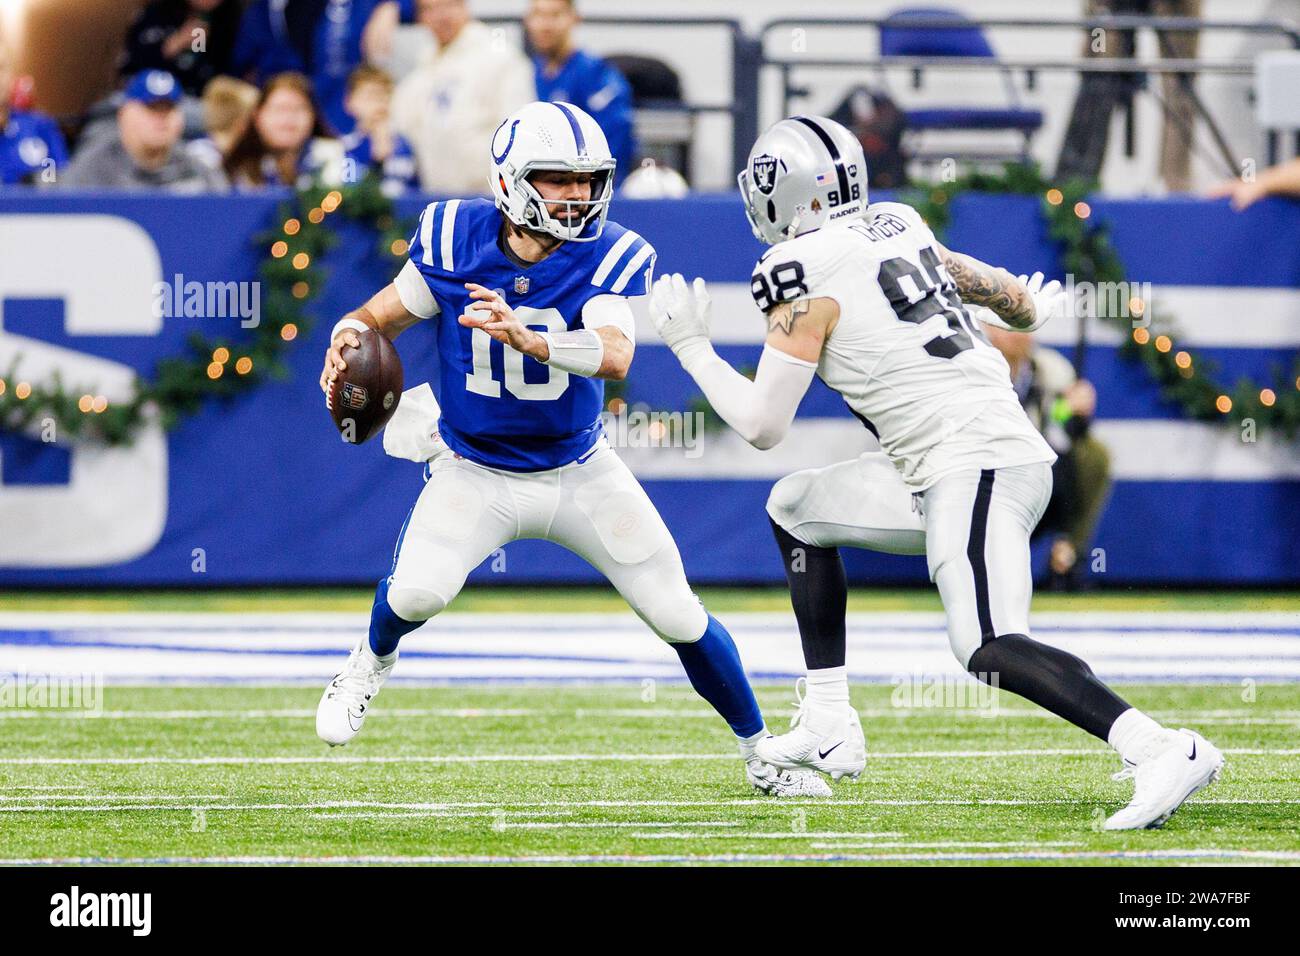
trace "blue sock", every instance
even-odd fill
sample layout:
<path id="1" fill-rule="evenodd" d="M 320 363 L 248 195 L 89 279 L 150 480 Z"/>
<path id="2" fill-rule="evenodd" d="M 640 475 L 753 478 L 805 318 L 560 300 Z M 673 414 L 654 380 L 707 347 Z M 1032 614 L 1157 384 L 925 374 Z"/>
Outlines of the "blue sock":
<path id="1" fill-rule="evenodd" d="M 731 637 L 721 623 L 709 614 L 707 627 L 702 637 L 694 643 L 675 643 L 671 645 L 680 658 L 691 684 L 697 693 L 713 706 L 727 722 L 738 738 L 749 738 L 760 732 L 764 725 L 759 708 L 742 666 L 737 649 Z"/>
<path id="2" fill-rule="evenodd" d="M 387 576 L 378 585 L 372 610 L 369 632 L 369 645 L 372 652 L 378 657 L 385 657 L 395 652 L 402 637 L 422 625 L 422 621 L 412 622 L 399 617 L 390 607 L 387 600 L 390 580 Z"/>

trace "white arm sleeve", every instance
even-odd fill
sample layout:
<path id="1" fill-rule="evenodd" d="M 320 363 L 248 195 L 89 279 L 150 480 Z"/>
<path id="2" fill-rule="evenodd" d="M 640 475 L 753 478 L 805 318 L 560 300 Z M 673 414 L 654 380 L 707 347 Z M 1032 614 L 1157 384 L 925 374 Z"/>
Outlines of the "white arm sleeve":
<path id="1" fill-rule="evenodd" d="M 412 314 L 424 319 L 431 318 L 439 313 L 440 309 L 426 281 L 413 261 L 409 258 L 394 280 L 394 285 L 404 308 Z"/>
<path id="2" fill-rule="evenodd" d="M 635 318 L 626 297 L 620 295 L 607 294 L 594 296 L 586 302 L 582 311 L 582 323 L 585 329 L 594 331 L 602 327 L 613 326 L 623 333 L 629 341 L 635 344 Z"/>
<path id="3" fill-rule="evenodd" d="M 785 437 L 800 402 L 813 378 L 817 365 L 765 345 L 754 381 L 747 379 L 716 354 L 711 344 L 702 342 L 683 349 L 680 357 L 684 368 L 694 379 L 718 414 L 749 443 L 760 449 L 772 448 Z"/>

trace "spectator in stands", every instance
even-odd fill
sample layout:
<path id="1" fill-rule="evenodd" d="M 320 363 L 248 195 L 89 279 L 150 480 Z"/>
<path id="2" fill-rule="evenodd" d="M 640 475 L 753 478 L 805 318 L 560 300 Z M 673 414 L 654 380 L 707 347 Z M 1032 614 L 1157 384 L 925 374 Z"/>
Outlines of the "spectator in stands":
<path id="1" fill-rule="evenodd" d="M 206 85 L 214 76 L 229 73 L 241 12 L 239 0 L 151 0 L 142 10 L 129 29 L 120 74 L 131 76 L 148 69 L 166 70 L 176 77 L 185 92 L 196 97 L 201 95 Z"/>
<path id="2" fill-rule="evenodd" d="M 354 131 L 342 139 L 345 154 L 343 178 L 345 182 L 358 182 L 373 170 L 380 174 L 384 192 L 391 196 L 419 186 L 414 153 L 405 138 L 393 132 L 390 122 L 390 108 L 394 85 L 390 76 L 378 67 L 364 65 L 357 68 L 349 79 L 345 107 L 356 123 Z"/>
<path id="3" fill-rule="evenodd" d="M 310 81 L 300 73 L 287 72 L 273 77 L 266 83 L 250 123 L 226 157 L 225 170 L 232 184 L 239 188 L 271 186 L 303 187 L 315 182 L 327 185 L 342 184 L 343 151 L 340 141 L 330 137 L 316 106 Z"/>
<path id="4" fill-rule="evenodd" d="M 1090 431 L 1096 405 L 1096 392 L 1091 383 L 1078 377 L 1070 361 L 1057 351 L 1040 346 L 1032 335 L 985 326 L 991 341 L 1002 353 L 1010 366 L 1013 386 L 1028 415 L 1060 457 L 1053 467 L 1053 492 L 1034 536 L 1053 535 L 1049 560 L 1050 588 L 1072 590 L 1080 584 L 1079 562 L 1086 553 L 1108 496 L 1111 482 L 1109 450 Z"/>
<path id="5" fill-rule="evenodd" d="M 526 57 L 479 21 L 472 20 L 465 0 L 419 0 L 419 21 L 433 36 L 436 45 L 423 64 L 398 84 L 393 102 L 393 126 L 414 148 L 423 189 L 440 195 L 486 194 L 488 189 L 484 171 L 492 134 L 506 115 L 537 98 L 532 68 Z"/>
<path id="6" fill-rule="evenodd" d="M 577 48 L 574 33 L 581 19 L 576 8 L 576 0 L 531 0 L 524 21 L 528 42 L 533 54 L 538 99 L 554 102 L 567 102 L 581 107 L 595 119 L 605 133 L 611 152 L 618 164 L 616 174 L 619 180 L 631 173 L 636 150 L 632 90 L 626 78 L 613 66 L 601 58 Z"/>
<path id="7" fill-rule="evenodd" d="M 1105 160 L 1113 112 L 1122 105 L 1130 105 L 1145 81 L 1138 73 L 1083 72 L 1072 113 L 1064 138 L 1056 172 L 1057 179 L 1079 178 L 1089 180 L 1098 178 Z M 1185 192 L 1191 189 L 1190 164 L 1197 113 L 1192 74 L 1161 74 L 1161 106 L 1164 111 L 1159 169 L 1165 187 L 1172 192 Z M 1086 0 L 1085 14 L 1089 17 L 1110 15 L 1201 18 L 1202 0 Z M 1134 29 L 1109 29 L 1096 33 L 1090 30 L 1085 35 L 1084 56 L 1133 59 L 1136 50 Z M 1160 56 L 1167 59 L 1196 59 L 1199 35 L 1197 30 L 1160 30 L 1155 32 Z"/>
<path id="8" fill-rule="evenodd" d="M 1207 195 L 1212 198 L 1230 197 L 1233 209 L 1241 211 L 1259 200 L 1271 195 L 1300 197 L 1300 157 L 1267 169 L 1249 180 L 1237 178 L 1218 183 L 1207 191 Z"/>
<path id="9" fill-rule="evenodd" d="M 224 175 L 192 155 L 179 144 L 184 123 L 180 106 L 181 88 L 177 79 L 165 71 L 149 70 L 136 75 L 126 86 L 123 101 L 117 111 L 117 135 L 93 141 L 77 152 L 61 181 L 64 186 L 75 188 L 160 189 L 181 193 L 223 191 L 228 187 Z"/>
<path id="10" fill-rule="evenodd" d="M 352 120 L 343 107 L 347 81 L 353 69 L 363 61 L 363 39 L 372 20 L 414 20 L 414 0 L 253 0 L 244 14 L 234 54 L 234 73 L 260 85 L 272 76 L 285 72 L 301 72 L 310 77 L 326 123 L 340 134 L 352 130 Z"/>
<path id="11" fill-rule="evenodd" d="M 53 120 L 40 113 L 21 108 L 15 103 L 17 87 L 12 61 L 4 40 L 0 37 L 0 185 L 36 182 L 51 182 L 68 160 L 67 149 L 63 135 Z"/>
<path id="12" fill-rule="evenodd" d="M 201 102 L 206 135 L 190 144 L 189 149 L 201 159 L 217 169 L 222 167 L 226 156 L 246 130 L 260 98 L 259 89 L 245 82 L 228 76 L 219 76 L 212 79 L 204 89 Z"/>

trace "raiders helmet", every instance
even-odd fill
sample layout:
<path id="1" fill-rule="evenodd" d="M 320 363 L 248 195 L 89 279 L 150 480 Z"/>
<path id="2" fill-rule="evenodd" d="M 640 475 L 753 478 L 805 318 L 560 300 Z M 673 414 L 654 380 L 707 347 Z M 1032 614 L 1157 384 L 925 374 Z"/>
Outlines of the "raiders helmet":
<path id="1" fill-rule="evenodd" d="M 749 221 L 756 237 L 768 244 L 776 244 L 836 221 L 864 216 L 867 204 L 868 189 L 866 163 L 861 144 L 849 130 L 833 120 L 816 116 L 796 116 L 778 122 L 759 137 L 751 151 L 745 168 L 737 177 Z"/>

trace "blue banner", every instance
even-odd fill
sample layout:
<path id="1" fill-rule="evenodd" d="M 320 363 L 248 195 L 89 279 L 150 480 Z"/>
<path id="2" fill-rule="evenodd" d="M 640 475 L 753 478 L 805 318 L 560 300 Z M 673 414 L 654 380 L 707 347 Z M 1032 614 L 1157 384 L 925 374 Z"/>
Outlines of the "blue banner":
<path id="1" fill-rule="evenodd" d="M 396 264 L 377 255 L 373 233 L 335 216 L 340 241 L 322 263 L 329 277 L 311 307 L 317 324 L 289 347 L 290 375 L 229 402 L 212 402 L 169 433 L 150 428 L 128 449 L 74 446 L 55 436 L 0 434 L 0 587 L 372 583 L 387 571 L 398 529 L 421 487 L 420 466 L 385 457 L 379 441 L 355 447 L 341 443 L 316 384 L 330 325 L 390 279 Z M 231 297 L 217 318 L 208 300 L 201 317 L 185 317 L 185 289 L 255 281 L 259 255 L 250 237 L 278 223 L 281 196 L 175 197 L 6 193 L 0 196 L 0 376 L 22 355 L 18 378 L 60 373 L 64 382 L 113 399 L 128 394 L 134 374 L 151 377 L 158 360 L 180 353 L 190 332 L 238 336 L 256 317 L 256 296 Z M 1136 365 L 1117 357 L 1118 333 L 1093 323 L 1080 350 L 1074 326 L 1044 330 L 1045 342 L 1081 364 L 1099 392 L 1097 434 L 1110 447 L 1117 482 L 1088 560 L 1106 585 L 1154 583 L 1300 584 L 1300 460 L 1295 443 L 1186 420 Z M 1300 339 L 1300 221 L 1295 203 L 1268 201 L 1237 215 L 1223 202 L 1098 200 L 1091 215 L 1108 225 L 1133 283 L 1150 283 L 1157 310 L 1177 319 L 1179 344 L 1216 363 L 1228 389 L 1244 374 L 1267 380 L 1290 366 Z M 715 452 L 698 460 L 635 448 L 625 454 L 672 529 L 694 583 L 783 581 L 762 504 L 780 474 L 855 453 L 836 436 L 870 447 L 839 398 L 817 382 L 799 410 L 803 439 L 756 458 L 715 435 Z M 704 196 L 681 201 L 616 201 L 612 217 L 642 234 L 659 249 L 659 270 L 705 276 L 714 289 L 718 350 L 738 367 L 755 364 L 761 347 L 762 319 L 748 302 L 749 274 L 760 251 L 735 198 Z M 1060 272 L 1034 198 L 969 196 L 955 202 L 948 245 L 1016 271 Z M 698 391 L 643 322 L 625 398 L 631 408 L 687 410 Z M 597 582 L 595 571 L 554 545 L 529 541 L 507 545 L 503 570 L 480 567 L 471 582 Z M 924 582 L 925 561 L 857 552 L 845 556 L 854 582 Z M 436 376 L 433 329 L 416 326 L 398 341 L 408 387 Z M 153 304 L 158 282 L 175 293 L 164 315 Z M 399 211 L 413 220 L 423 202 L 405 199 Z"/>

